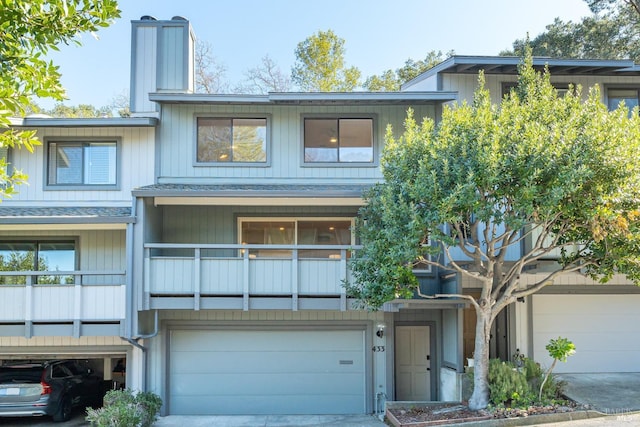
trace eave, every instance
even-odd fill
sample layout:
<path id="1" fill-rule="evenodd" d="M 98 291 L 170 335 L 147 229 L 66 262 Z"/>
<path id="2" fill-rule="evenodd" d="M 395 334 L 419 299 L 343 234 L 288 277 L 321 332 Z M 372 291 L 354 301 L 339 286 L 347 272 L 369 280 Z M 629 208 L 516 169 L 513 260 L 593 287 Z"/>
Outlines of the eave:
<path id="1" fill-rule="evenodd" d="M 39 128 L 76 128 L 99 127 L 156 127 L 159 123 L 158 118 L 148 117 L 134 117 L 102 118 L 61 118 L 39 117 L 26 117 L 24 118 L 10 118 L 10 124 L 14 127 Z"/>
<path id="2" fill-rule="evenodd" d="M 132 194 L 137 197 L 152 197 L 155 205 L 175 205 L 274 206 L 364 206 L 363 192 L 371 186 L 361 185 L 231 185 L 204 185 L 158 184 L 133 190 Z"/>
<path id="3" fill-rule="evenodd" d="M 446 91 L 434 92 L 405 92 L 295 92 L 277 93 L 273 92 L 266 95 L 201 94 L 193 93 L 150 93 L 149 99 L 155 102 L 173 104 L 205 104 L 228 105 L 342 105 L 346 106 L 357 105 L 406 105 L 435 104 L 457 100 L 457 92 Z"/>

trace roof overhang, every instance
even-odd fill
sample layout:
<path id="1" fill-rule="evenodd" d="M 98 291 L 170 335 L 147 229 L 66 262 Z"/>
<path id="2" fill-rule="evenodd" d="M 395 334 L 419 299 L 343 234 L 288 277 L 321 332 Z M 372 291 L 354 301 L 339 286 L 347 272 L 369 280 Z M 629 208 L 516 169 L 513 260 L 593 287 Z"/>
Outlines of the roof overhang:
<path id="1" fill-rule="evenodd" d="M 135 197 L 153 197 L 155 205 L 225 205 L 248 206 L 364 206 L 363 193 L 371 185 L 258 185 L 239 185 L 235 184 L 219 185 L 158 184 L 137 189 L 132 192 Z"/>
<path id="2" fill-rule="evenodd" d="M 11 126 L 16 127 L 41 128 L 45 127 L 64 128 L 108 127 L 156 127 L 159 122 L 157 118 L 149 117 L 129 117 L 125 118 L 121 117 L 115 118 L 62 118 L 40 117 L 26 117 L 24 118 L 11 118 L 10 121 Z"/>
<path id="3" fill-rule="evenodd" d="M 266 95 L 203 94 L 193 93 L 150 93 L 149 98 L 153 102 L 166 103 L 237 105 L 343 105 L 347 106 L 356 105 L 408 105 L 435 104 L 457 100 L 457 92 L 444 91 L 432 92 L 417 91 L 415 92 L 407 91 L 405 92 L 287 92 L 279 93 L 273 92 Z"/>
<path id="4" fill-rule="evenodd" d="M 127 224 L 135 222 L 135 218 L 131 217 L 131 208 L 91 207 L 43 207 L 39 208 L 9 207 L 1 206 L 0 211 L 0 230 L 21 230 L 25 231 L 32 230 L 114 230 L 126 229 Z"/>
<path id="5" fill-rule="evenodd" d="M 449 58 L 404 84 L 402 88 L 410 89 L 414 85 L 419 82 L 435 75 L 448 73 L 477 75 L 481 70 L 486 74 L 496 74 L 517 75 L 518 67 L 522 62 L 524 58 L 509 56 L 464 56 L 456 55 Z M 631 60 L 574 59 L 570 59 L 543 57 L 533 57 L 534 68 L 541 70 L 547 66 L 551 75 L 586 75 L 635 76 L 640 75 L 640 67 Z"/>

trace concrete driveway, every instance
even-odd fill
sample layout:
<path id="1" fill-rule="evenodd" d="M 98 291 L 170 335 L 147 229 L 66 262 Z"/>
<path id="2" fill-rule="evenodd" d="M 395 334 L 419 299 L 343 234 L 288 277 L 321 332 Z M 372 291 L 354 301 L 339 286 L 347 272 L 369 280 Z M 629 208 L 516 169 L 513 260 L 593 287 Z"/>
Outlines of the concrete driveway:
<path id="1" fill-rule="evenodd" d="M 0 418 L 0 425 L 10 427 L 82 427 L 89 426 L 89 423 L 85 421 L 86 412 L 85 412 L 84 408 L 76 408 L 72 414 L 71 420 L 66 422 L 54 423 L 50 417 L 18 417 Z"/>
<path id="2" fill-rule="evenodd" d="M 581 403 L 590 405 L 592 409 L 611 415 L 623 415 L 631 412 L 640 411 L 640 372 L 636 373 L 610 373 L 588 374 L 558 374 L 557 377 L 567 383 L 565 393 L 571 399 Z"/>

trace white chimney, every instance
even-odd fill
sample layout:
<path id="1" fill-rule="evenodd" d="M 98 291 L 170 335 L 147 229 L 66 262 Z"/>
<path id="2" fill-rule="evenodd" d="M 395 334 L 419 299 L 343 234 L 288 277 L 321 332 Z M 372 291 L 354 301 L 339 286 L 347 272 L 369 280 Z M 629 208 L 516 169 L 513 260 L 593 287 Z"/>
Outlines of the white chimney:
<path id="1" fill-rule="evenodd" d="M 193 93 L 195 85 L 195 62 L 194 58 L 195 42 L 195 37 L 190 24 L 186 19 L 178 16 L 174 17 L 170 20 L 158 20 L 150 16 L 144 16 L 137 20 L 132 21 L 131 72 L 130 101 L 130 108 L 132 116 L 156 116 L 159 109 L 156 103 L 149 101 L 149 93 L 159 92 L 176 93 Z"/>

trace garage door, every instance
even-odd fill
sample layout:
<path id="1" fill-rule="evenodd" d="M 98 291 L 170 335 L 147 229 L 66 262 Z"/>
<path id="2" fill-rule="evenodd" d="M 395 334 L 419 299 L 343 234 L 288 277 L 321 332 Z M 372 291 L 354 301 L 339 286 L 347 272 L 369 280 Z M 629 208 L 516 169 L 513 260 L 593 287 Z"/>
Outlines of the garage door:
<path id="1" fill-rule="evenodd" d="M 170 335 L 169 410 L 171 414 L 341 414 L 366 412 L 364 330 L 206 330 L 172 330 Z"/>
<path id="2" fill-rule="evenodd" d="M 534 295 L 533 300 L 533 331 L 534 359 L 549 367 L 551 361 L 545 348 L 550 339 L 560 336 L 570 339 L 576 346 L 576 354 L 568 358 L 566 363 L 558 363 L 553 372 L 576 373 L 613 372 L 640 372 L 640 299 L 640 295 Z"/>

